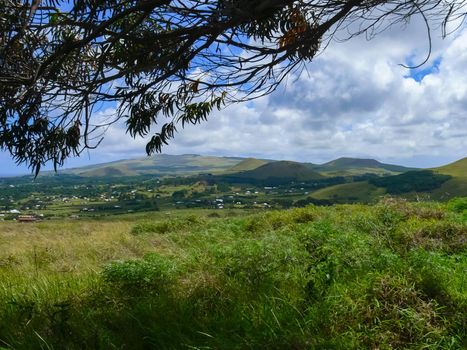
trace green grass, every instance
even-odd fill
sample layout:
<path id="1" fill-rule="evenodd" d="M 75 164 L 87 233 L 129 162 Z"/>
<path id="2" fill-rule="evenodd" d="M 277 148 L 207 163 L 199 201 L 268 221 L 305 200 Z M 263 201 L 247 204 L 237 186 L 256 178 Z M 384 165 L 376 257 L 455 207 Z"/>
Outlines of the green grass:
<path id="1" fill-rule="evenodd" d="M 315 170 L 330 175 L 339 176 L 354 175 L 375 174 L 380 175 L 397 174 L 415 169 L 401 166 L 381 163 L 373 159 L 347 158 L 343 157 L 315 167 Z"/>
<path id="2" fill-rule="evenodd" d="M 191 155 L 187 154 L 183 155 L 169 155 L 162 154 L 144 158 L 123 160 L 84 167 L 65 170 L 64 173 L 90 177 L 106 177 L 133 176 L 147 174 L 152 174 L 160 176 L 170 174 L 196 174 L 202 172 L 212 172 L 214 173 L 224 171 L 242 161 L 242 158 Z"/>
<path id="3" fill-rule="evenodd" d="M 466 178 L 467 176 L 467 157 L 466 157 L 459 160 L 441 167 L 436 168 L 432 169 L 436 172 L 443 174 L 450 175 L 454 177 Z"/>
<path id="4" fill-rule="evenodd" d="M 309 181 L 323 178 L 323 176 L 301 163 L 289 161 L 274 161 L 260 166 L 252 170 L 245 171 L 237 174 L 240 177 L 250 179 L 263 180 L 277 178 L 290 179 L 294 181 Z"/>
<path id="5" fill-rule="evenodd" d="M 248 158 L 243 160 L 239 163 L 227 170 L 227 172 L 232 173 L 246 171 L 253 170 L 259 167 L 268 163 L 269 163 L 269 161 L 253 158 Z"/>
<path id="6" fill-rule="evenodd" d="M 457 199 L 445 205 L 434 203 L 411 204 L 404 201 L 388 199 L 373 206 L 345 205 L 262 212 L 252 215 L 236 212 L 229 218 L 229 212 L 199 211 L 150 214 L 95 221 L 54 221 L 25 225 L 8 222 L 0 223 L 0 346 L 9 349 L 355 349 L 464 349 L 467 345 L 467 225 L 465 217 L 465 199 Z"/>
<path id="7" fill-rule="evenodd" d="M 380 188 L 370 184 L 366 181 L 361 181 L 363 182 L 358 182 L 342 184 L 326 187 L 322 189 L 316 191 L 311 194 L 312 198 L 348 202 L 365 202 L 369 203 L 374 201 L 385 194 L 384 189 Z"/>

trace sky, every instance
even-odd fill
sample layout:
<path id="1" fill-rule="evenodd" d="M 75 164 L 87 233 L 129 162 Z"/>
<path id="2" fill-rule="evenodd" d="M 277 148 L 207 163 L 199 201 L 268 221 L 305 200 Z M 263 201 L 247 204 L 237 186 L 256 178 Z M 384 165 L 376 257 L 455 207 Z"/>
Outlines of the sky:
<path id="1" fill-rule="evenodd" d="M 211 114 L 208 121 L 196 126 L 190 126 L 180 132 L 162 152 L 170 154 L 189 154 L 253 157 L 322 163 L 340 157 L 372 158 L 383 162 L 416 167 L 433 167 L 445 164 L 467 156 L 467 27 L 442 40 L 440 31 L 432 31 L 433 45 L 430 61 L 415 71 L 405 68 L 399 64 L 416 64 L 424 61 L 428 48 L 426 29 L 421 20 L 413 19 L 406 28 L 394 27 L 369 40 L 362 36 L 343 43 L 334 42 L 307 66 L 300 76 L 291 76 L 275 93 L 248 103 L 237 104 Z M 106 137 L 99 148 L 67 162 L 65 168 L 145 156 L 145 145 L 148 140 L 130 138 L 123 124 L 115 124 L 107 130 Z M 0 176 L 28 173 L 27 167 L 16 165 L 7 153 L 0 152 Z M 111 107 L 97 112 L 94 118 L 102 118 L 114 112 Z"/>

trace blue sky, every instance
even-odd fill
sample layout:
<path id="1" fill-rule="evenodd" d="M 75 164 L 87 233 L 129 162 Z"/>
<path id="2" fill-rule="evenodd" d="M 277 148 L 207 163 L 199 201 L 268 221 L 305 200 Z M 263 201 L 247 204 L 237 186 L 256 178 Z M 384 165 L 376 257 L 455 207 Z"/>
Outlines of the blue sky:
<path id="1" fill-rule="evenodd" d="M 171 154 L 194 153 L 208 155 L 256 157 L 293 160 L 320 163 L 343 156 L 373 158 L 384 162 L 419 167 L 432 167 L 442 165 L 467 156 L 467 29 L 462 30 L 442 40 L 439 33 L 433 33 L 433 49 L 430 60 L 422 67 L 412 71 L 401 67 L 401 63 L 412 65 L 423 61 L 426 56 L 427 45 L 426 30 L 422 21 L 414 19 L 405 30 L 394 27 L 368 42 L 363 36 L 344 43 L 332 43 L 328 49 L 311 63 L 300 76 L 290 76 L 282 87 L 273 94 L 246 104 L 238 104 L 211 115 L 208 122 L 182 130 L 163 152 Z M 123 124 L 114 124 L 108 131 L 101 147 L 67 163 L 66 168 L 121 159 L 145 156 L 145 140 L 129 138 Z M 26 167 L 16 165 L 6 153 L 0 152 L 0 175 L 9 175 L 29 172 Z M 115 112 L 111 107 L 96 113 L 95 118 L 102 118 Z"/>

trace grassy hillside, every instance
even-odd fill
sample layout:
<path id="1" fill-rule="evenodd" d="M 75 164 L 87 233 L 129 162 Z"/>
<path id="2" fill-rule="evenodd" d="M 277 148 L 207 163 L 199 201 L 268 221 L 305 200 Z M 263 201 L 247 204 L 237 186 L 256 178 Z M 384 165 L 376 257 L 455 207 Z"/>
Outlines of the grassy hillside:
<path id="1" fill-rule="evenodd" d="M 328 200 L 339 202 L 357 202 L 368 203 L 377 200 L 381 196 L 385 194 L 385 190 L 372 185 L 365 181 L 359 182 L 341 184 L 327 187 L 314 192 L 310 195 L 315 199 Z"/>
<path id="2" fill-rule="evenodd" d="M 440 200 L 444 200 L 455 197 L 462 196 L 467 196 L 467 157 L 457 161 L 444 166 L 433 169 L 434 172 L 438 173 L 452 176 L 452 178 L 446 182 L 439 188 L 435 190 L 431 193 L 432 198 Z"/>
<path id="3" fill-rule="evenodd" d="M 376 160 L 372 159 L 347 158 L 343 157 L 318 166 L 312 167 L 317 171 L 334 175 L 355 175 L 370 174 L 384 175 L 401 173 L 415 169 L 396 165 L 382 163 Z"/>
<path id="4" fill-rule="evenodd" d="M 64 170 L 63 173 L 90 177 L 107 177 L 132 176 L 153 174 L 158 175 L 182 175 L 204 173 L 219 173 L 223 172 L 230 173 L 242 172 L 255 170 L 262 166 L 276 161 L 251 158 L 223 157 L 192 155 L 166 155 L 162 154 L 146 158 L 123 160 L 84 167 Z M 381 163 L 372 159 L 340 158 L 321 165 L 283 161 L 279 168 L 283 167 L 285 162 L 289 164 L 301 164 L 306 169 L 331 176 L 353 176 L 371 173 L 379 175 L 396 174 L 413 169 L 400 166 Z M 277 169 L 281 178 L 280 173 L 285 171 L 282 169 Z M 305 173 L 303 168 L 300 172 Z M 254 175 L 262 177 L 262 175 Z"/>
<path id="5" fill-rule="evenodd" d="M 252 158 L 248 158 L 243 160 L 239 163 L 227 170 L 227 172 L 232 173 L 247 171 L 256 169 L 257 168 L 268 163 L 269 163 L 269 161 L 260 159 Z"/>
<path id="6" fill-rule="evenodd" d="M 444 166 L 436 168 L 431 169 L 437 173 L 449 175 L 455 177 L 463 178 L 467 178 L 467 157 L 466 157 L 459 160 Z"/>
<path id="7" fill-rule="evenodd" d="M 28 225 L 0 221 L 0 343 L 4 348 L 13 349 L 288 349 L 465 349 L 467 345 L 467 282 L 465 276 L 467 265 L 467 225 L 458 209 L 466 205 L 461 203 L 446 207 L 434 204 L 412 204 L 391 200 L 373 206 L 351 205 L 266 212 L 246 217 L 214 218 L 224 214 L 204 212 L 194 216 L 192 211 L 177 217 L 164 213 L 136 218 L 129 216 L 109 221 L 67 221 L 45 222 Z"/>
<path id="8" fill-rule="evenodd" d="M 171 155 L 160 154 L 151 157 L 118 161 L 114 162 L 95 165 L 80 168 L 64 170 L 63 173 L 90 177 L 111 176 L 130 176 L 154 174 L 155 175 L 167 175 L 165 174 L 177 175 L 207 173 L 218 173 L 226 170 L 241 162 L 244 158 L 230 157 L 222 157 L 191 155 Z"/>
<path id="9" fill-rule="evenodd" d="M 289 161 L 277 161 L 265 164 L 253 170 L 247 171 L 237 174 L 239 177 L 248 178 L 259 180 L 273 179 L 277 178 L 286 179 L 291 179 L 297 181 L 309 181 L 322 178 L 323 176 L 316 172 L 308 168 L 308 167 L 301 163 Z"/>
<path id="10" fill-rule="evenodd" d="M 351 183 L 327 187 L 312 193 L 312 198 L 321 199 L 352 202 L 370 202 L 378 199 L 378 197 L 386 193 L 412 199 L 423 197 L 431 198 L 437 200 L 447 200 L 454 197 L 467 196 L 467 157 L 445 166 L 429 170 L 413 170 L 405 172 L 401 174 L 372 179 L 368 181 Z M 357 162 L 365 167 L 377 161 L 368 160 L 368 162 Z M 340 163 L 341 165 L 353 163 L 346 159 Z"/>

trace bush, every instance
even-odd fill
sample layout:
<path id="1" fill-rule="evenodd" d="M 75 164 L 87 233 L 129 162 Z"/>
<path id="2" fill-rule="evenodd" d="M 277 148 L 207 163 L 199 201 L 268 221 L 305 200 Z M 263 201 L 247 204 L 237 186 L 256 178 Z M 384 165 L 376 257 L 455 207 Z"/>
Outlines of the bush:
<path id="1" fill-rule="evenodd" d="M 447 205 L 448 209 L 454 212 L 461 213 L 467 211 L 467 197 L 457 197 L 450 200 Z"/>
<path id="2" fill-rule="evenodd" d="M 396 240 L 407 249 L 418 248 L 423 248 L 427 250 L 438 251 L 442 251 L 446 253 L 454 253 L 464 251 L 467 247 L 467 226 L 464 224 L 455 223 L 446 221 L 436 221 L 432 220 L 426 221 L 420 221 L 413 219 L 408 221 L 406 225 L 400 227 L 395 236 Z"/>
<path id="3" fill-rule="evenodd" d="M 102 272 L 104 280 L 123 289 L 138 290 L 155 290 L 168 287 L 168 286 L 177 274 L 177 266 L 170 260 L 155 253 L 147 254 L 142 260 L 135 260 L 119 261 L 113 262 L 105 266 Z"/>
<path id="4" fill-rule="evenodd" d="M 194 215 L 190 215 L 183 219 L 169 220 L 165 221 L 147 222 L 142 222 L 137 224 L 131 229 L 130 233 L 135 236 L 154 233 L 159 234 L 164 234 L 175 231 L 185 228 L 193 228 L 194 225 L 204 224 L 205 220 L 202 218 Z"/>
<path id="5" fill-rule="evenodd" d="M 286 238 L 282 239 L 267 239 L 263 240 L 249 239 L 223 248 L 217 251 L 215 263 L 221 270 L 225 277 L 232 279 L 244 287 L 249 288 L 257 293 L 260 289 L 265 288 L 267 289 L 273 286 L 277 287 L 282 284 L 287 285 L 292 289 L 290 284 L 296 275 L 293 271 L 298 272 L 306 268 L 306 254 L 305 250 L 297 249 L 296 242 Z"/>

